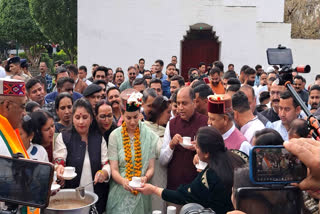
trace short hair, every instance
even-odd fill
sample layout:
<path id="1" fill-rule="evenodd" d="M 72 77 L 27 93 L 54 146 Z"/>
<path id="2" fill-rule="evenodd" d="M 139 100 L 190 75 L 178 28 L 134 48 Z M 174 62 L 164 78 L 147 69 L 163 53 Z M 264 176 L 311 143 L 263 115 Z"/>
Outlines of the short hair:
<path id="1" fill-rule="evenodd" d="M 55 75 L 56 80 L 58 75 L 58 74 L 68 72 L 66 69 L 67 68 L 62 67 L 58 67 L 56 70 Z"/>
<path id="2" fill-rule="evenodd" d="M 306 120 L 298 118 L 299 119 L 296 119 L 290 124 L 289 135 L 292 134 L 296 134 L 300 137 L 305 138 L 307 138 L 309 134 L 308 126 L 308 122 Z"/>
<path id="3" fill-rule="evenodd" d="M 60 66 L 64 64 L 65 63 L 61 60 L 57 60 L 57 62 L 56 60 L 54 64 L 58 64 L 58 66 Z"/>
<path id="4" fill-rule="evenodd" d="M 202 62 L 200 62 L 198 67 L 200 68 L 202 65 L 206 66 L 206 63 Z"/>
<path id="5" fill-rule="evenodd" d="M 57 82 L 57 89 L 61 89 L 66 82 L 70 82 L 70 83 L 74 84 L 74 80 L 68 77 L 62 77 L 64 78 L 60 78 Z"/>
<path id="6" fill-rule="evenodd" d="M 250 67 L 244 70 L 244 72 L 245 75 L 251 75 L 256 74 L 256 70 L 254 70 L 254 69 Z"/>
<path id="7" fill-rule="evenodd" d="M 242 85 L 240 89 L 241 91 L 241 89 L 248 90 L 251 92 L 253 98 L 255 98 L 255 92 L 252 86 L 248 85 L 244 84 L 246 85 Z"/>
<path id="8" fill-rule="evenodd" d="M 152 79 L 152 76 L 146 75 L 144 75 L 143 78 L 144 80 L 148 79 Z"/>
<path id="9" fill-rule="evenodd" d="M 99 66 L 99 65 L 94 63 L 93 65 L 92 63 L 92 67 Z"/>
<path id="10" fill-rule="evenodd" d="M 144 58 L 140 58 L 138 62 L 143 61 L 145 62 Z"/>
<path id="11" fill-rule="evenodd" d="M 177 102 L 177 95 L 178 89 L 176 89 L 171 95 L 170 100 L 175 103 Z"/>
<path id="12" fill-rule="evenodd" d="M 194 93 L 199 93 L 199 97 L 202 99 L 208 99 L 206 98 L 210 95 L 213 95 L 214 94 L 210 86 L 206 85 L 207 84 L 203 84 L 201 85 L 200 85 L 194 88 Z"/>
<path id="13" fill-rule="evenodd" d="M 183 77 L 179 75 L 174 75 L 176 76 L 171 77 L 170 81 L 178 81 L 179 86 L 181 87 L 185 85 L 185 82 Z"/>
<path id="14" fill-rule="evenodd" d="M 248 99 L 244 92 L 240 91 L 238 91 L 233 95 L 232 96 L 232 106 L 234 110 L 239 112 L 240 113 L 246 112 L 246 111 L 250 110 L 250 108 L 249 104 Z"/>
<path id="15" fill-rule="evenodd" d="M 230 85 L 227 89 L 226 91 L 228 92 L 231 91 L 236 92 L 240 90 L 240 85 L 234 84 L 235 85 Z"/>
<path id="16" fill-rule="evenodd" d="M 237 78 L 237 76 L 235 72 L 236 71 L 230 70 L 228 70 L 228 71 L 224 73 L 223 78 L 224 79 Z"/>
<path id="17" fill-rule="evenodd" d="M 159 63 L 161 67 L 165 64 L 164 63 L 163 60 L 159 59 L 155 61 L 155 63 Z"/>
<path id="18" fill-rule="evenodd" d="M 228 67 L 233 66 L 234 68 L 234 64 L 230 63 L 228 66 Z"/>
<path id="19" fill-rule="evenodd" d="M 219 68 L 221 72 L 222 71 L 223 73 L 224 69 L 224 64 L 220 61 L 214 61 L 213 64 L 214 66 Z"/>
<path id="20" fill-rule="evenodd" d="M 190 68 L 188 71 L 188 76 L 190 77 L 193 71 L 196 70 L 199 76 L 199 70 L 196 68 Z"/>
<path id="21" fill-rule="evenodd" d="M 92 81 L 94 82 L 92 83 L 97 85 L 102 84 L 106 86 L 107 88 L 107 82 L 104 80 L 100 79 L 98 80 Z"/>
<path id="22" fill-rule="evenodd" d="M 247 65 L 243 65 L 240 70 L 240 73 L 244 72 L 248 67 L 249 69 L 249 66 Z"/>
<path id="23" fill-rule="evenodd" d="M 144 90 L 143 93 L 142 101 L 145 103 L 147 100 L 149 96 L 151 96 L 155 98 L 156 96 L 157 98 L 157 94 L 155 90 L 155 89 L 152 88 L 148 88 Z"/>
<path id="24" fill-rule="evenodd" d="M 114 86 L 115 87 L 111 87 L 107 89 L 106 94 L 108 97 L 108 93 L 112 90 L 117 90 L 120 94 L 120 89 L 119 88 Z"/>
<path id="25" fill-rule="evenodd" d="M 82 70 L 86 72 L 87 74 L 87 67 L 83 65 L 81 66 L 80 66 L 78 70 Z"/>
<path id="26" fill-rule="evenodd" d="M 221 69 L 219 67 L 215 67 L 211 69 L 209 73 L 210 75 L 214 75 L 216 72 L 219 76 L 221 71 Z"/>
<path id="27" fill-rule="evenodd" d="M 229 80 L 228 78 L 227 84 L 230 85 L 239 85 L 239 89 L 241 85 L 241 84 L 240 80 L 236 78 L 230 78 Z"/>
<path id="28" fill-rule="evenodd" d="M 42 84 L 41 83 L 40 80 L 35 78 L 31 78 L 30 81 L 29 79 L 25 86 L 27 92 L 29 93 L 31 88 L 38 83 Z"/>
<path id="29" fill-rule="evenodd" d="M 264 91 L 260 93 L 259 98 L 259 102 L 261 103 L 270 98 L 270 94 L 269 91 Z"/>
<path id="30" fill-rule="evenodd" d="M 149 84 L 149 87 L 151 87 L 151 84 L 156 83 L 160 83 L 162 88 L 162 81 L 160 79 L 154 78 L 152 79 L 151 80 Z"/>
<path id="31" fill-rule="evenodd" d="M 171 66 L 175 67 L 176 69 L 176 65 L 172 63 L 169 63 L 166 67 L 166 69 Z"/>
<path id="32" fill-rule="evenodd" d="M 141 85 L 142 83 L 147 89 L 147 83 L 144 78 L 136 78 L 133 82 L 133 86 L 137 85 Z"/>
<path id="33" fill-rule="evenodd" d="M 64 98 L 66 98 L 66 97 L 70 99 L 73 106 L 73 100 L 72 96 L 68 93 L 67 92 L 63 92 L 63 93 L 58 94 L 56 98 L 55 99 L 55 110 L 58 110 L 60 105 L 60 101 Z"/>
<path id="34" fill-rule="evenodd" d="M 257 71 L 257 70 L 262 68 L 262 66 L 258 64 L 255 66 L 255 70 Z"/>
<path id="35" fill-rule="evenodd" d="M 294 80 L 297 79 L 301 80 L 302 81 L 303 81 L 303 77 L 300 75 L 296 75 L 294 78 Z"/>
<path id="36" fill-rule="evenodd" d="M 137 71 L 136 67 L 132 66 L 129 66 L 127 70 L 128 71 L 132 69 L 135 69 L 133 70 Z"/>
<path id="37" fill-rule="evenodd" d="M 280 95 L 280 99 L 287 99 L 292 98 L 293 102 L 293 106 L 296 108 L 299 106 L 298 102 L 295 100 L 291 93 L 287 90 L 285 91 L 283 91 Z"/>
<path id="38" fill-rule="evenodd" d="M 254 136 L 255 136 L 256 139 L 255 143 L 257 146 L 270 145 L 282 145 L 284 141 L 280 134 L 276 130 L 269 128 L 264 128 L 264 129 L 256 131 Z"/>
<path id="39" fill-rule="evenodd" d="M 315 90 L 320 91 L 320 86 L 318 85 L 314 85 L 310 88 L 309 93 L 310 95 L 311 91 Z"/>
<path id="40" fill-rule="evenodd" d="M 78 75 L 78 68 L 74 65 L 68 65 L 67 67 L 67 71 L 68 69 L 69 71 L 75 73 L 73 74 Z"/>
<path id="41" fill-rule="evenodd" d="M 94 78 L 96 76 L 96 72 L 99 71 L 104 71 L 105 72 L 105 76 L 107 76 L 108 72 L 108 68 L 104 66 L 99 66 L 94 70 L 93 75 Z"/>
<path id="42" fill-rule="evenodd" d="M 41 107 L 40 104 L 34 101 L 29 101 L 26 103 L 26 107 L 25 108 L 27 113 L 30 113 L 34 111 L 32 110 L 36 107 L 40 107 L 39 108 Z"/>
<path id="43" fill-rule="evenodd" d="M 41 84 L 45 86 L 44 90 L 48 89 L 47 88 L 47 83 L 45 79 L 44 77 L 43 79 L 43 77 L 39 75 L 39 76 L 32 77 L 39 80 Z"/>
<path id="44" fill-rule="evenodd" d="M 177 56 L 173 55 L 172 58 L 175 57 L 173 58 L 177 58 Z"/>
<path id="45" fill-rule="evenodd" d="M 256 111 L 260 113 L 261 112 L 269 108 L 268 107 L 266 104 L 260 104 L 256 106 Z"/>
<path id="46" fill-rule="evenodd" d="M 189 96 L 191 100 L 194 100 L 195 98 L 195 93 L 193 88 L 189 87 L 181 87 L 183 88 L 179 88 L 177 92 L 177 96 L 179 92 L 184 89 L 188 89 L 189 91 Z"/>
<path id="47" fill-rule="evenodd" d="M 315 80 L 316 80 L 320 79 L 320 74 L 318 74 L 317 76 L 316 74 Z"/>
<path id="48" fill-rule="evenodd" d="M 206 85 L 205 81 L 204 81 L 201 79 L 199 79 L 199 80 L 193 83 L 191 87 L 191 88 L 195 89 L 194 88 L 200 85 Z"/>

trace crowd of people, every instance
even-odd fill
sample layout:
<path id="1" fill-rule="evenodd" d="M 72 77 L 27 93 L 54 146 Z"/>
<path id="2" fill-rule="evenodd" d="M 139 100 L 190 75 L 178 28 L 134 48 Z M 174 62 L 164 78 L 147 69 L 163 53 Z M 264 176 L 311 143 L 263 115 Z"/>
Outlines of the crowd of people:
<path id="1" fill-rule="evenodd" d="M 172 61 L 165 66 L 162 60 L 156 60 L 149 70 L 145 68 L 145 60 L 141 58 L 124 72 L 121 67 L 114 69 L 96 64 L 92 65 L 90 79 L 86 66 L 65 65 L 60 61 L 55 62 L 54 77 L 45 62 L 40 62 L 39 76 L 32 76 L 28 70 L 28 63 L 18 57 L 12 57 L 3 65 L 5 72 L 0 80 L 0 114 L 10 122 L 13 129 L 17 129 L 24 147 L 29 158 L 54 163 L 58 181 L 62 188 L 74 188 L 94 182 L 85 189 L 94 192 L 100 197 L 96 205 L 99 213 L 119 213 L 138 214 L 149 213 L 153 210 L 161 210 L 164 214 L 168 205 L 175 206 L 178 210 L 186 203 L 194 202 L 213 209 L 217 213 L 225 213 L 238 208 L 232 202 L 231 198 L 235 168 L 246 166 L 250 149 L 256 145 L 282 145 L 284 141 L 300 138 L 311 138 L 308 128 L 305 114 L 290 92 L 276 81 L 279 74 L 279 67 L 271 66 L 264 70 L 260 64 L 253 68 L 245 64 L 237 73 L 231 63 L 226 69 L 221 61 L 216 61 L 211 64 L 200 62 L 198 68 L 190 68 L 187 79 L 181 76 L 177 67 L 177 57 L 173 56 Z M 320 115 L 320 75 L 316 76 L 315 82 L 307 84 L 305 78 L 294 71 L 291 76 L 294 88 L 311 112 Z M 63 176 L 65 166 L 74 166 L 77 176 L 71 180 L 65 180 Z M 140 188 L 133 188 L 129 183 L 133 177 L 140 177 L 144 185 Z M 303 150 L 294 142 L 285 144 L 289 151 Z M 0 142 L 0 154 L 11 156 L 11 152 Z M 204 169 L 197 169 L 198 161 L 204 161 L 209 165 Z M 184 146 L 184 137 L 191 137 L 192 146 Z M 304 190 L 308 188 L 309 183 L 305 182 L 301 184 Z M 320 195 L 313 193 L 311 197 L 319 199 Z M 312 183 L 313 187 L 320 187 L 320 183 Z M 306 143 L 316 144 L 309 139 Z"/>

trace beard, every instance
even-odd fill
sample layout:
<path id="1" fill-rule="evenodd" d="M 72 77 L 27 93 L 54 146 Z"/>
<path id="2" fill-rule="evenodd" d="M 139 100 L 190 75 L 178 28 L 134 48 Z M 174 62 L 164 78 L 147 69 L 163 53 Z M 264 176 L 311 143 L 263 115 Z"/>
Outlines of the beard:
<path id="1" fill-rule="evenodd" d="M 220 82 L 215 82 L 211 81 L 211 82 L 213 86 L 217 86 L 219 83 Z"/>
<path id="2" fill-rule="evenodd" d="M 253 81 L 247 80 L 247 84 L 253 87 L 255 82 L 256 81 Z"/>

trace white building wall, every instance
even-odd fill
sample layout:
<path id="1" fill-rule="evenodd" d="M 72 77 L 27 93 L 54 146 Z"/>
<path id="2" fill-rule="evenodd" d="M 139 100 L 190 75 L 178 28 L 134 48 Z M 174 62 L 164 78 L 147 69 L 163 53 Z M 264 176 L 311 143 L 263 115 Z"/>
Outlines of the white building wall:
<path id="1" fill-rule="evenodd" d="M 311 60 L 308 51 L 319 45 L 319 41 L 305 40 L 290 40 L 290 24 L 257 22 L 257 20 L 269 22 L 281 22 L 283 15 L 267 15 L 265 13 L 275 11 L 280 14 L 283 0 L 249 0 L 244 1 L 234 0 L 148 0 L 127 1 L 111 0 L 106 1 L 102 0 L 78 0 L 78 65 L 86 65 L 90 70 L 92 64 L 96 63 L 113 68 L 122 67 L 124 71 L 131 65 L 138 63 L 138 59 L 142 57 L 146 59 L 146 68 L 150 68 L 155 59 L 163 59 L 166 65 L 170 62 L 172 55 L 178 55 L 178 65 L 180 61 L 181 42 L 191 26 L 197 23 L 205 23 L 212 26 L 220 42 L 220 59 L 226 64 L 233 63 L 238 71 L 243 64 L 254 66 L 259 63 L 266 67 L 267 65 L 265 50 L 269 47 L 276 47 L 280 44 L 293 48 L 294 62 L 310 63 L 313 71 L 320 69 L 320 63 L 316 60 L 319 56 L 320 52 L 313 51 Z M 311 81 L 314 75 L 306 75 Z M 269 7 L 265 7 L 266 2 L 271 2 Z M 281 5 L 276 7 L 275 1 Z"/>

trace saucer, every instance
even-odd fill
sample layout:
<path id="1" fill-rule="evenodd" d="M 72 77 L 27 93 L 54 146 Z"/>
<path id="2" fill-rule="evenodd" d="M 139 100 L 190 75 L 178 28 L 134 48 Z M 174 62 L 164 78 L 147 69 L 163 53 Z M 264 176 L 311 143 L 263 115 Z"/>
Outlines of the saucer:
<path id="1" fill-rule="evenodd" d="M 70 175 L 65 175 L 65 174 L 64 172 L 63 176 L 62 176 L 64 180 L 71 180 L 77 176 L 77 173 L 74 173 Z"/>
<path id="2" fill-rule="evenodd" d="M 129 184 L 130 187 L 136 188 L 140 188 L 141 187 L 141 183 L 139 184 L 138 184 L 134 182 L 130 181 Z"/>
<path id="3" fill-rule="evenodd" d="M 58 184 L 52 184 L 51 187 L 51 191 L 58 191 L 56 190 L 60 189 L 60 185 Z"/>
<path id="4" fill-rule="evenodd" d="M 180 145 L 184 148 L 188 148 L 192 146 L 194 145 L 190 143 L 191 144 L 187 143 L 180 143 Z"/>

